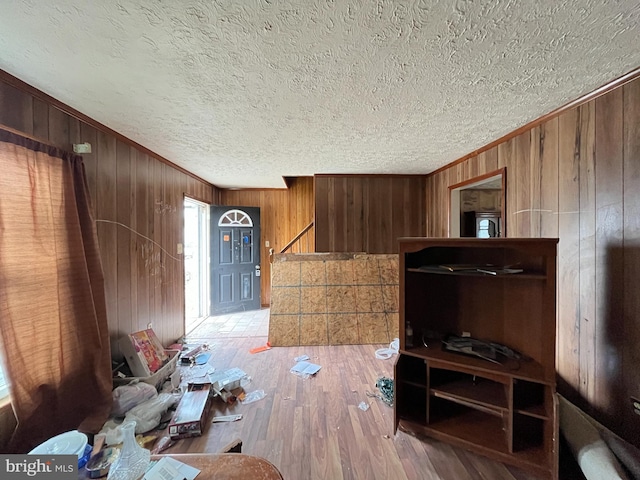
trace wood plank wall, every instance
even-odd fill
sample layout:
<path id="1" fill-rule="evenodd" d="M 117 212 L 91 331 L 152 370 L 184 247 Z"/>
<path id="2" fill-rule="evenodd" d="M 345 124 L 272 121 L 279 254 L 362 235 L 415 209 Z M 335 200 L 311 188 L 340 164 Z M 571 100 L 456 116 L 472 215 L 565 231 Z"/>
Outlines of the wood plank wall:
<path id="1" fill-rule="evenodd" d="M 427 232 L 429 236 L 447 236 L 448 186 L 503 167 L 507 168 L 507 237 L 559 237 L 557 364 L 559 375 L 559 391 L 614 431 L 639 447 L 640 418 L 631 411 L 630 395 L 640 396 L 640 248 L 640 78 L 578 107 L 574 108 L 490 149 L 427 178 Z"/>
<path id="2" fill-rule="evenodd" d="M 424 236 L 426 232 L 426 210 L 425 177 L 413 175 L 315 175 L 315 186 L 316 252 L 341 252 L 398 253 L 397 238 L 405 236 Z"/>
<path id="3" fill-rule="evenodd" d="M 271 298 L 270 286 L 271 268 L 269 260 L 269 249 L 272 248 L 277 253 L 313 220 L 313 177 L 297 177 L 289 180 L 289 189 L 266 189 L 220 190 L 220 204 L 231 206 L 251 206 L 260 208 L 261 216 L 261 302 L 263 306 L 269 306 Z M 314 235 L 307 235 L 301 243 L 295 253 L 315 252 Z M 270 247 L 265 247 L 265 241 L 269 241 Z"/>
<path id="4" fill-rule="evenodd" d="M 172 343 L 184 334 L 184 278 L 182 257 L 176 253 L 177 243 L 183 243 L 183 196 L 187 195 L 208 203 L 212 202 L 216 193 L 214 187 L 131 145 L 125 139 L 69 115 L 49 102 L 31 93 L 32 87 L 21 89 L 0 80 L 0 124 L 14 129 L 70 151 L 73 143 L 89 142 L 92 146 L 92 153 L 83 155 L 96 220 L 104 273 L 109 326 L 114 357 L 119 355 L 115 341 L 125 334 L 145 328 L 150 323 L 164 344 Z"/>

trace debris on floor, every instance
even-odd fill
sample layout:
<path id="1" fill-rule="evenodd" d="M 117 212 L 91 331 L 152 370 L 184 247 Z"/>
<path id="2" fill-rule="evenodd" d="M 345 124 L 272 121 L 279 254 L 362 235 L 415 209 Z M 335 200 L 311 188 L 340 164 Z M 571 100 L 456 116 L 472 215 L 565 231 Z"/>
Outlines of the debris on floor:
<path id="1" fill-rule="evenodd" d="M 201 365 L 208 362 L 209 358 L 211 357 L 211 353 L 208 352 L 208 344 L 203 344 L 193 347 L 187 347 L 188 349 L 183 352 L 181 356 L 180 361 L 182 365 L 192 365 L 196 364 Z M 207 360 L 203 360 L 205 356 Z"/>
<path id="2" fill-rule="evenodd" d="M 376 359 L 388 359 L 397 354 L 399 350 L 399 340 L 400 339 L 396 338 L 390 343 L 389 348 L 384 348 L 376 350 L 375 355 Z"/>
<path id="3" fill-rule="evenodd" d="M 253 348 L 248 351 L 252 354 L 253 354 L 265 351 L 271 349 L 271 345 L 270 342 L 267 341 L 265 345 L 263 346 Z"/>
<path id="4" fill-rule="evenodd" d="M 358 406 L 359 409 L 366 412 L 370 407 L 369 404 L 363 401 L 362 400 Z"/>
<path id="5" fill-rule="evenodd" d="M 219 416 L 214 416 L 212 420 L 212 423 L 228 422 L 234 422 L 242 419 L 244 415 L 240 414 L 235 414 L 231 415 Z"/>
<path id="6" fill-rule="evenodd" d="M 265 394 L 264 390 L 256 390 L 246 394 L 240 401 L 243 405 L 252 403 L 262 399 L 265 398 L 266 394 Z"/>
<path id="7" fill-rule="evenodd" d="M 316 374 L 321 368 L 321 366 L 305 361 L 299 361 L 295 366 L 291 368 L 290 372 L 294 374 L 303 378 L 308 378 Z"/>
<path id="8" fill-rule="evenodd" d="M 393 400 L 394 396 L 393 385 L 393 379 L 385 377 L 380 377 L 376 382 L 375 386 L 379 389 L 380 393 L 378 394 L 367 391 L 367 396 L 377 398 L 381 400 L 390 407 L 393 407 Z"/>

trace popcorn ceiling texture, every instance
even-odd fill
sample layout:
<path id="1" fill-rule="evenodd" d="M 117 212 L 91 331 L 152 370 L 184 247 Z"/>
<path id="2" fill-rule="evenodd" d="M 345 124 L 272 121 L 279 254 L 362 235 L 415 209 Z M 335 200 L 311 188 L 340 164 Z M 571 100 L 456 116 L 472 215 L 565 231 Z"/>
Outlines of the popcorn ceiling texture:
<path id="1" fill-rule="evenodd" d="M 427 173 L 598 87 L 640 65 L 639 31 L 640 9 L 637 0 L 453 1 L 328 0 L 176 1 L 141 0 L 112 2 L 71 0 L 44 2 L 19 0 L 3 3 L 0 18 L 0 68 L 14 75 L 220 187 L 285 187 L 282 177 L 320 173 Z"/>

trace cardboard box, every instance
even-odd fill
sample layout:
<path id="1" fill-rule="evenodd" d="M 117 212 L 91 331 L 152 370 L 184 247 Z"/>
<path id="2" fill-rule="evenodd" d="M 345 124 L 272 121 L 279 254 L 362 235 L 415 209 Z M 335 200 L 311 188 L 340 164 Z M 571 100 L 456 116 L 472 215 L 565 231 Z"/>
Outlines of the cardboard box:
<path id="1" fill-rule="evenodd" d="M 123 385 L 127 385 L 133 381 L 138 380 L 136 381 L 147 383 L 159 389 L 166 380 L 173 375 L 176 370 L 177 363 L 181 352 L 178 350 L 164 350 L 169 359 L 167 363 L 155 373 L 148 376 L 144 376 L 140 377 L 136 376 L 132 377 L 128 376 L 124 377 L 114 376 L 113 383 L 114 388 Z"/>
<path id="2" fill-rule="evenodd" d="M 198 436 L 202 435 L 207 423 L 207 419 L 211 402 L 212 390 L 212 386 L 209 382 L 205 384 L 190 384 L 187 391 L 184 394 L 178 406 L 168 427 L 169 435 L 172 439 L 177 439 Z"/>
<path id="3" fill-rule="evenodd" d="M 121 350 L 129 366 L 134 377 L 147 377 L 155 373 L 165 366 L 169 360 L 164 348 L 152 329 L 148 329 L 141 331 L 132 333 L 120 339 L 119 344 Z"/>
<path id="4" fill-rule="evenodd" d="M 235 389 L 240 387 L 242 379 L 248 376 L 247 374 L 239 368 L 232 368 L 222 372 L 216 372 L 212 374 L 209 374 L 209 379 L 213 386 L 214 391 L 226 390 L 230 392 Z"/>

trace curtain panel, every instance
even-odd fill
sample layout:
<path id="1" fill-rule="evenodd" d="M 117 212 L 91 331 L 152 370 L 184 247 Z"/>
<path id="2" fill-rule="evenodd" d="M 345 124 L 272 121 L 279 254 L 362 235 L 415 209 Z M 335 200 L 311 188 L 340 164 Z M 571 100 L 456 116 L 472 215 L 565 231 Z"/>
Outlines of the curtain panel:
<path id="1" fill-rule="evenodd" d="M 95 227 L 82 158 L 34 140 L 0 129 L 0 334 L 3 344 L 5 368 L 10 382 L 11 400 L 18 424 L 7 449 L 11 453 L 24 453 L 51 437 L 65 431 L 77 429 L 87 433 L 97 433 L 108 416 L 111 408 L 111 360 L 104 291 L 104 281 Z"/>

